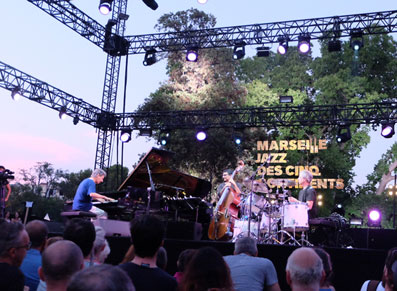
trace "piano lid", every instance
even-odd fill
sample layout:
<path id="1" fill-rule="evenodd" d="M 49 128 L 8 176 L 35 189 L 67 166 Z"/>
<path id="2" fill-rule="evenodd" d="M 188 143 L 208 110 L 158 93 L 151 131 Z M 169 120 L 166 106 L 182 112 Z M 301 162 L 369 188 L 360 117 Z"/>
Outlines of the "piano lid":
<path id="1" fill-rule="evenodd" d="M 163 150 L 155 148 L 152 148 L 139 163 L 138 165 L 121 185 L 118 189 L 118 191 L 125 189 L 129 186 L 132 186 L 138 188 L 146 188 L 150 187 L 150 180 L 146 162 L 148 163 L 156 190 L 161 191 L 168 195 L 175 195 L 179 189 L 187 195 L 203 198 L 207 195 L 211 188 L 211 183 L 205 180 L 195 177 L 170 169 L 167 165 L 168 162 L 174 154 L 173 152 Z"/>

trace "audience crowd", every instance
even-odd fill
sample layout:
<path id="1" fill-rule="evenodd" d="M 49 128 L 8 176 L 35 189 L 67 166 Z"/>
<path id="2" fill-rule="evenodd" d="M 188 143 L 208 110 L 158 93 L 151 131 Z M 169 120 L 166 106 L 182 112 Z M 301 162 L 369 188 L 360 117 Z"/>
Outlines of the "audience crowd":
<path id="1" fill-rule="evenodd" d="M 213 247 L 203 247 L 199 249 L 186 249 L 180 253 L 177 263 L 177 271 L 172 277 L 167 271 L 167 250 L 163 247 L 165 232 L 165 228 L 161 220 L 152 215 L 143 215 L 132 220 L 130 225 L 131 245 L 119 266 L 108 265 L 104 263 L 111 250 L 105 236 L 105 230 L 88 220 L 80 218 L 70 219 L 65 226 L 63 237 L 48 237 L 48 228 L 44 222 L 36 220 L 31 221 L 25 226 L 19 222 L 11 222 L 0 218 L 0 291 L 12 291 L 44 291 L 86 291 L 90 290 L 107 291 L 154 291 L 198 291 L 261 290 L 280 291 L 277 271 L 271 260 L 259 257 L 256 240 L 250 237 L 242 237 L 235 242 L 233 254 L 224 256 Z M 332 283 L 333 273 L 331 257 L 324 249 L 318 248 L 300 247 L 293 250 L 286 262 L 285 273 L 286 282 L 292 291 L 310 290 L 335 291 Z M 370 280 L 363 283 L 361 291 L 397 290 L 397 247 L 388 251 L 382 275 L 379 281 Z"/>

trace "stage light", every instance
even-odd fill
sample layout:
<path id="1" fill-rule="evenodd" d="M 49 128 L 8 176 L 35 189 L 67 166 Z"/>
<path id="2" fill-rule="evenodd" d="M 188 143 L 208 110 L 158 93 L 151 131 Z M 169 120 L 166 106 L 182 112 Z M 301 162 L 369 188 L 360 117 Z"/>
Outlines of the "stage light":
<path id="1" fill-rule="evenodd" d="M 158 7 L 158 3 L 157 5 L 156 1 L 152 0 L 143 0 L 143 1 L 147 6 L 153 10 L 156 10 Z"/>
<path id="2" fill-rule="evenodd" d="M 233 136 L 233 140 L 236 145 L 239 146 L 243 143 L 243 133 L 239 132 L 234 132 L 232 138 Z"/>
<path id="3" fill-rule="evenodd" d="M 268 47 L 263 47 L 265 46 L 256 48 L 257 52 L 256 56 L 259 57 L 269 57 L 270 53 L 270 48 Z"/>
<path id="4" fill-rule="evenodd" d="M 392 122 L 382 121 L 381 123 L 382 127 L 381 131 L 381 135 L 386 138 L 391 138 L 395 133 L 394 125 L 396 125 Z"/>
<path id="5" fill-rule="evenodd" d="M 143 63 L 144 66 L 149 66 L 155 63 L 156 63 L 156 50 L 152 48 L 146 51 Z"/>
<path id="6" fill-rule="evenodd" d="M 233 59 L 236 60 L 242 59 L 245 55 L 245 42 L 239 42 L 235 44 L 233 51 Z"/>
<path id="7" fill-rule="evenodd" d="M 197 0 L 199 4 L 206 4 L 207 2 L 207 0 Z"/>
<path id="8" fill-rule="evenodd" d="M 151 137 L 152 135 L 152 129 L 150 128 L 144 128 L 139 130 L 139 134 L 140 136 L 144 136 Z"/>
<path id="9" fill-rule="evenodd" d="M 373 209 L 369 212 L 368 217 L 368 221 L 367 225 L 370 227 L 381 227 L 381 213 L 380 211 L 376 209 Z"/>
<path id="10" fill-rule="evenodd" d="M 186 56 L 186 60 L 190 62 L 197 62 L 198 56 L 198 50 L 195 48 L 191 48 L 187 50 Z"/>
<path id="11" fill-rule="evenodd" d="M 358 29 L 359 30 L 355 30 L 351 31 L 350 35 L 351 37 L 350 42 L 350 46 L 353 50 L 357 52 L 358 51 L 362 48 L 364 44 L 363 41 L 363 36 L 362 31 Z"/>
<path id="12" fill-rule="evenodd" d="M 303 54 L 307 54 L 310 50 L 310 35 L 306 34 L 300 34 L 298 38 L 298 48 L 300 53 Z"/>
<path id="13" fill-rule="evenodd" d="M 62 106 L 59 111 L 59 117 L 62 121 L 63 120 L 65 119 L 67 115 L 66 114 L 66 107 L 64 106 Z"/>
<path id="14" fill-rule="evenodd" d="M 19 86 L 15 87 L 13 90 L 12 88 L 11 95 L 11 96 L 14 101 L 18 101 L 21 97 L 22 96 L 20 87 Z"/>
<path id="15" fill-rule="evenodd" d="M 341 51 L 342 47 L 341 42 L 340 40 L 330 40 L 328 43 L 328 51 L 331 52 L 336 52 Z"/>
<path id="16" fill-rule="evenodd" d="M 277 49 L 277 52 L 282 55 L 285 55 L 287 53 L 288 47 L 288 42 L 286 38 L 284 37 L 279 37 L 278 40 L 279 41 L 279 45 Z"/>
<path id="17" fill-rule="evenodd" d="M 279 96 L 279 103 L 293 103 L 293 96 Z"/>
<path id="18" fill-rule="evenodd" d="M 77 116 L 76 115 L 73 119 L 73 124 L 76 125 L 77 125 L 79 121 L 79 117 Z"/>
<path id="19" fill-rule="evenodd" d="M 203 130 L 198 130 L 196 133 L 196 139 L 199 141 L 204 141 L 207 137 L 207 135 L 205 131 Z"/>
<path id="20" fill-rule="evenodd" d="M 124 143 L 129 142 L 131 139 L 131 133 L 132 133 L 131 129 L 127 128 L 123 129 L 121 129 L 120 134 L 120 140 Z"/>
<path id="21" fill-rule="evenodd" d="M 363 223 L 363 219 L 361 218 L 355 217 L 351 217 L 349 221 L 350 223 L 350 225 L 357 225 L 361 226 Z"/>
<path id="22" fill-rule="evenodd" d="M 338 132 L 336 138 L 337 143 L 343 143 L 348 141 L 352 138 L 351 137 L 350 125 L 341 125 L 338 130 Z"/>
<path id="23" fill-rule="evenodd" d="M 170 134 L 169 132 L 160 132 L 160 134 L 159 141 L 160 145 L 165 146 L 169 142 Z"/>
<path id="24" fill-rule="evenodd" d="M 100 0 L 99 9 L 99 10 L 101 14 L 105 15 L 109 14 L 110 10 L 111 12 L 111 7 L 113 0 Z"/>

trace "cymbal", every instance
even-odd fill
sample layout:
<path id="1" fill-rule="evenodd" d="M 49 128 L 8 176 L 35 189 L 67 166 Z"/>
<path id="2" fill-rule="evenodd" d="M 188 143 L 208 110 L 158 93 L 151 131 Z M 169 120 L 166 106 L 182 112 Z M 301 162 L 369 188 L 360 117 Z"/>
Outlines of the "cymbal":
<path id="1" fill-rule="evenodd" d="M 287 187 L 291 186 L 295 186 L 295 184 L 296 184 L 294 180 L 284 179 L 272 179 L 271 178 L 270 183 L 276 186 Z"/>
<path id="2" fill-rule="evenodd" d="M 244 185 L 247 189 L 257 193 L 262 193 L 266 194 L 269 193 L 269 190 L 266 184 L 261 182 L 257 180 L 252 181 L 251 179 L 247 177 L 247 178 L 244 179 L 243 183 Z"/>

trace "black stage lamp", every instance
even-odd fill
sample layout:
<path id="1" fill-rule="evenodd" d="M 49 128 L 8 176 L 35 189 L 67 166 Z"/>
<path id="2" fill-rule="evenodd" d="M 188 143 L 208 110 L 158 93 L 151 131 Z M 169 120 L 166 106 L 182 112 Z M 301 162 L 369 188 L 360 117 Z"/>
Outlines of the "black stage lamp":
<path id="1" fill-rule="evenodd" d="M 147 6 L 153 10 L 156 10 L 158 7 L 158 3 L 157 5 L 156 1 L 152 0 L 143 0 L 143 1 Z"/>
<path id="2" fill-rule="evenodd" d="M 100 0 L 100 3 L 98 8 L 101 14 L 106 15 L 110 13 L 111 9 L 111 7 L 113 0 Z"/>
<path id="3" fill-rule="evenodd" d="M 245 55 L 245 42 L 239 42 L 235 44 L 233 51 L 233 59 L 236 60 L 242 59 Z"/>
<path id="4" fill-rule="evenodd" d="M 149 66 L 155 63 L 156 63 L 156 50 L 152 48 L 146 51 L 143 63 L 144 66 Z"/>

